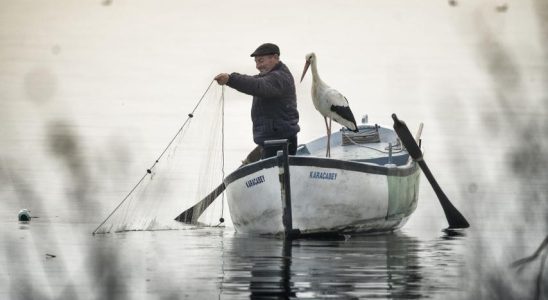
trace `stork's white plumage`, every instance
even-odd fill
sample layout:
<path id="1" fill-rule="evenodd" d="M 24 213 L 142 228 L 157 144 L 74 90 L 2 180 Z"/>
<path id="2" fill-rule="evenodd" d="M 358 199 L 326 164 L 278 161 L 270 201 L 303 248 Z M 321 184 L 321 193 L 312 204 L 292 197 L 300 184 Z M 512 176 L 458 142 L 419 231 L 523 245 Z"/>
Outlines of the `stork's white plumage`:
<path id="1" fill-rule="evenodd" d="M 301 83 L 310 65 L 312 68 L 312 99 L 315 107 L 324 117 L 327 133 L 327 140 L 328 138 L 326 153 L 326 157 L 330 157 L 331 119 L 351 130 L 357 132 L 358 130 L 356 122 L 347 100 L 341 93 L 327 85 L 326 83 L 322 81 L 318 73 L 317 66 L 317 59 L 315 53 L 306 54 L 306 60 L 303 72 L 301 78 Z"/>

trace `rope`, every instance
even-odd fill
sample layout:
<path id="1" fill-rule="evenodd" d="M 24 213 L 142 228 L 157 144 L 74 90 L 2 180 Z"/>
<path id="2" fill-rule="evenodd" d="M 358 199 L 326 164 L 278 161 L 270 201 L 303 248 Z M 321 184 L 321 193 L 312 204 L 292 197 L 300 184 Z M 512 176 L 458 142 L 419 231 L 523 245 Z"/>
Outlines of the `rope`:
<path id="1" fill-rule="evenodd" d="M 386 151 L 382 150 L 372 147 L 363 145 L 355 142 L 347 133 L 343 132 L 341 133 L 345 136 L 346 136 L 351 143 L 357 146 L 370 149 L 373 150 L 383 153 L 389 153 L 389 151 Z M 403 149 L 401 146 L 400 140 L 398 138 L 397 140 L 397 144 L 395 145 L 393 145 L 393 149 L 396 148 L 400 148 L 397 150 L 392 150 L 392 153 L 398 153 L 403 151 Z"/>
<path id="2" fill-rule="evenodd" d="M 94 230 L 92 234 L 95 235 L 98 229 L 106 223 L 107 221 L 121 206 L 131 195 L 135 190 L 143 181 L 147 176 L 152 174 L 152 169 L 158 164 L 160 160 L 178 136 L 193 117 L 196 110 L 213 84 L 214 80 L 213 79 L 192 110 L 188 115 L 188 117 L 174 136 L 159 156 L 152 165 L 151 167 L 146 170 L 146 172 L 137 183 L 123 199 L 116 207 L 100 225 Z M 223 176 L 224 179 L 224 173 Z"/>
<path id="3" fill-rule="evenodd" d="M 225 174 L 224 158 L 225 154 L 225 143 L 224 145 L 225 138 L 224 131 L 225 127 L 224 116 L 224 95 L 225 87 L 223 84 L 222 88 L 221 99 L 221 141 L 222 145 L 221 150 L 222 153 L 221 158 L 221 166 L 222 180 L 224 180 Z M 221 204 L 222 202 L 221 209 L 221 216 L 219 220 L 221 224 L 222 223 L 224 222 L 224 197 L 225 193 L 222 194 Z"/>

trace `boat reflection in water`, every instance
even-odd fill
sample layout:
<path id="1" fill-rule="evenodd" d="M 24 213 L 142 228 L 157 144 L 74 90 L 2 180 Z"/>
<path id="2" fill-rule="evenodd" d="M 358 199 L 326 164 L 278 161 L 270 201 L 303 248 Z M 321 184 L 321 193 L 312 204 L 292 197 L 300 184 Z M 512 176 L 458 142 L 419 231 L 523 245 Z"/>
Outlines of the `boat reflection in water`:
<path id="1" fill-rule="evenodd" d="M 447 274 L 445 270 L 451 264 L 462 264 L 451 255 L 453 239 L 440 239 L 432 242 L 430 246 L 402 233 L 371 236 L 353 236 L 347 240 L 317 240 L 306 239 L 286 241 L 269 238 L 251 238 L 236 234 L 224 245 L 223 276 L 220 288 L 220 294 L 230 297 L 249 291 L 251 298 L 322 298 L 326 297 L 359 298 L 422 298 L 426 292 L 430 298 L 438 292 L 445 295 L 453 290 L 451 283 L 459 274 Z"/>

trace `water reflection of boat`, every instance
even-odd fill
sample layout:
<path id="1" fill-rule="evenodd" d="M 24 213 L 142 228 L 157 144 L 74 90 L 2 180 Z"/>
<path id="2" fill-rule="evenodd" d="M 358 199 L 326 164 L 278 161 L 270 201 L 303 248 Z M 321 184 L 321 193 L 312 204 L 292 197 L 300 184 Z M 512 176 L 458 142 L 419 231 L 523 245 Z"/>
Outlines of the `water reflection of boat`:
<path id="1" fill-rule="evenodd" d="M 250 238 L 244 235 L 235 235 L 230 243 L 225 243 L 224 267 L 222 285 L 220 289 L 221 294 L 231 295 L 249 292 L 252 298 L 283 298 L 300 297 L 317 299 L 330 297 L 357 298 L 420 298 L 423 282 L 423 267 L 419 264 L 420 242 L 413 238 L 400 233 L 371 236 L 353 236 L 349 241 L 331 240 L 316 240 L 302 239 L 293 241 L 264 238 Z"/>
<path id="2" fill-rule="evenodd" d="M 390 128 L 369 124 L 361 124 L 358 133 L 340 131 L 331 135 L 331 158 L 325 158 L 326 136 L 299 147 L 297 155 L 288 157 L 288 164 L 290 192 L 286 197 L 291 199 L 292 227 L 303 233 L 330 232 L 373 232 L 390 231 L 401 227 L 416 208 L 419 184 L 419 168 L 402 146 L 395 132 Z M 285 186 L 279 175 L 279 158 L 274 157 L 243 166 L 226 177 L 225 182 L 227 197 L 233 224 L 237 232 L 249 233 L 274 234 L 285 231 L 282 221 Z"/>

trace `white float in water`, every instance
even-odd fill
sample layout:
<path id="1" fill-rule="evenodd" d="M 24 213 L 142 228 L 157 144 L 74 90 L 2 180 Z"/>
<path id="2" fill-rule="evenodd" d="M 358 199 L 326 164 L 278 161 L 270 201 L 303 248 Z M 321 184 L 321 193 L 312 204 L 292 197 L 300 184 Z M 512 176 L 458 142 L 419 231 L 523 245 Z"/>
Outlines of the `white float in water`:
<path id="1" fill-rule="evenodd" d="M 31 220 L 31 216 L 29 211 L 26 209 L 22 209 L 21 211 L 20 209 L 18 216 L 18 220 L 22 222 L 27 222 Z"/>

